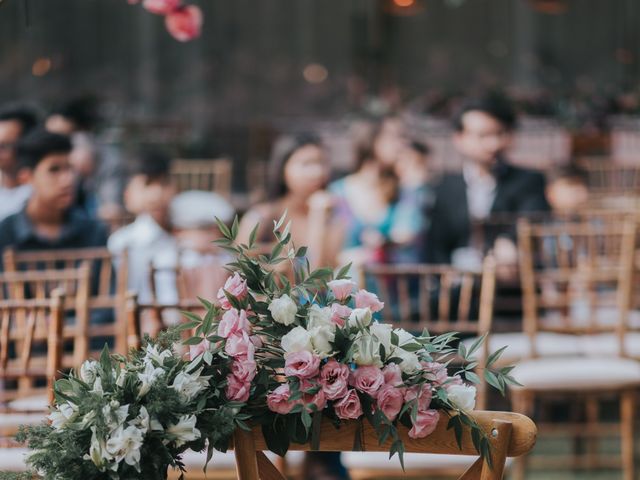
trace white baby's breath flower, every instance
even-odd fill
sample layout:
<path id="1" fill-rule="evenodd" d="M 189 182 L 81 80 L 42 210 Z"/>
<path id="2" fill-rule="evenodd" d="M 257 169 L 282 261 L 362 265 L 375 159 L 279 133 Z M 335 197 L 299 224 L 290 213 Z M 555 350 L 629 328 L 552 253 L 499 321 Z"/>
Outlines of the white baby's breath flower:
<path id="1" fill-rule="evenodd" d="M 191 401 L 195 396 L 209 385 L 210 376 L 200 376 L 203 369 L 202 367 L 192 374 L 189 374 L 183 371 L 179 372 L 176 376 L 171 386 L 171 387 L 177 391 L 186 402 Z"/>
<path id="2" fill-rule="evenodd" d="M 313 347 L 310 334 L 303 326 L 297 326 L 281 338 L 281 345 L 286 354 L 288 354 L 303 351 L 312 351 Z"/>
<path id="3" fill-rule="evenodd" d="M 139 469 L 140 455 L 140 451 L 143 441 L 143 434 L 138 428 L 131 426 L 125 428 L 121 426 L 114 432 L 110 436 L 106 443 L 106 449 L 115 459 L 118 463 L 124 459 L 124 462 Z"/>
<path id="4" fill-rule="evenodd" d="M 78 409 L 76 405 L 69 403 L 62 403 L 55 408 L 48 416 L 48 418 L 51 422 L 52 427 L 56 430 L 60 430 L 69 423 L 73 421 L 78 414 Z"/>
<path id="5" fill-rule="evenodd" d="M 451 384 L 446 386 L 447 396 L 452 405 L 457 408 L 464 411 L 470 411 L 475 408 L 476 396 L 476 388 L 477 387 L 457 384 Z"/>
<path id="6" fill-rule="evenodd" d="M 145 363 L 145 367 L 144 371 L 138 373 L 138 378 L 141 383 L 138 393 L 138 398 L 143 397 L 149 391 L 151 387 L 157 380 L 161 376 L 166 372 L 163 369 L 158 367 L 154 367 L 152 363 L 148 362 L 149 363 Z"/>
<path id="7" fill-rule="evenodd" d="M 347 321 L 347 325 L 350 327 L 366 327 L 370 325 L 372 321 L 372 311 L 368 308 L 357 308 L 352 311 Z"/>
<path id="8" fill-rule="evenodd" d="M 175 443 L 176 447 L 180 447 L 186 443 L 192 441 L 199 439 L 201 435 L 200 431 L 195 427 L 197 420 L 195 415 L 186 416 L 186 415 L 180 418 L 178 423 L 170 425 L 167 430 L 167 433 L 175 438 Z"/>
<path id="9" fill-rule="evenodd" d="M 82 365 L 80 369 L 80 376 L 81 380 L 87 384 L 87 385 L 92 386 L 96 379 L 97 375 L 98 363 L 93 360 L 86 360 Z"/>
<path id="10" fill-rule="evenodd" d="M 285 325 L 290 325 L 294 323 L 296 319 L 297 309 L 297 305 L 293 299 L 286 294 L 284 294 L 280 297 L 272 300 L 268 307 L 269 311 L 270 311 L 275 322 Z"/>

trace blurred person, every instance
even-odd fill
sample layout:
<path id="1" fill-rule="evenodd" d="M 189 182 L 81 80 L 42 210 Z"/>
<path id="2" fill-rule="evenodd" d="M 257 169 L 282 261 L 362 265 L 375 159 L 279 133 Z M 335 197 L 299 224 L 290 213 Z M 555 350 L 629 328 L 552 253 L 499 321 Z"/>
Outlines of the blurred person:
<path id="1" fill-rule="evenodd" d="M 68 137 L 38 129 L 31 132 L 17 142 L 17 176 L 20 183 L 30 185 L 32 189 L 32 193 L 23 209 L 0 222 L 0 255 L 8 246 L 19 250 L 71 249 L 104 246 L 107 241 L 107 228 L 98 222 L 89 218 L 81 209 L 74 207 L 73 173 L 70 162 L 71 143 Z"/>
<path id="2" fill-rule="evenodd" d="M 269 174 L 270 186 L 269 201 L 255 206 L 245 214 L 240 224 L 238 238 L 240 242 L 247 243 L 253 228 L 257 223 L 261 224 L 257 236 L 257 243 L 265 245 L 273 244 L 275 240 L 272 232 L 274 220 L 278 220 L 287 211 L 287 221 L 291 221 L 291 234 L 293 242 L 298 246 L 308 246 L 307 256 L 313 269 L 322 266 L 335 266 L 342 241 L 340 225 L 337 224 L 331 212 L 332 200 L 325 190 L 330 174 L 329 161 L 318 138 L 306 134 L 293 137 L 282 137 L 274 147 Z"/>
<path id="3" fill-rule="evenodd" d="M 511 165 L 505 156 L 512 139 L 512 134 L 516 124 L 516 116 L 506 99 L 495 95 L 467 101 L 454 117 L 454 145 L 464 157 L 462 172 L 444 175 L 435 187 L 434 205 L 426 213 L 431 223 L 427 237 L 425 252 L 426 260 L 431 263 L 451 263 L 461 267 L 480 268 L 483 252 L 492 248 L 500 272 L 506 277 L 513 276 L 517 260 L 517 250 L 514 239 L 516 234 L 512 227 L 502 231 L 486 232 L 484 245 L 472 245 L 472 222 L 484 223 L 496 214 L 509 214 L 515 217 L 535 212 L 545 212 L 550 209 L 545 196 L 545 180 L 543 174 Z"/>
<path id="4" fill-rule="evenodd" d="M 109 237 L 108 248 L 112 253 L 117 254 L 127 251 L 129 264 L 128 270 L 129 288 L 138 293 L 140 302 L 145 303 L 153 300 L 149 274 L 152 265 L 158 268 L 170 267 L 174 265 L 177 245 L 171 231 L 170 213 L 169 209 L 176 192 L 170 176 L 170 158 L 162 152 L 153 149 L 140 152 L 134 162 L 124 193 L 124 200 L 127 210 L 136 217 L 134 222 L 116 231 Z M 174 281 L 157 285 L 158 295 L 157 300 L 163 303 L 176 303 L 178 299 Z"/>
<path id="5" fill-rule="evenodd" d="M 355 267 L 366 263 L 385 261 L 385 248 L 389 242 L 395 219 L 396 207 L 400 192 L 400 183 L 396 170 L 396 164 L 399 155 L 406 144 L 401 121 L 394 117 L 389 117 L 375 125 L 368 138 L 357 149 L 357 166 L 355 172 L 330 184 L 329 190 L 334 196 L 337 214 L 346 228 L 340 263 L 346 263 L 342 260 L 352 261 Z"/>
<path id="6" fill-rule="evenodd" d="M 416 263 L 420 261 L 428 222 L 424 212 L 433 201 L 433 189 L 429 182 L 430 178 L 429 163 L 430 149 L 426 144 L 416 141 L 410 141 L 399 153 L 396 163 L 395 170 L 399 180 L 399 196 L 396 208 L 395 219 L 390 235 L 391 245 L 389 249 L 389 262 L 394 263 Z"/>
<path id="7" fill-rule="evenodd" d="M 37 123 L 37 116 L 28 108 L 16 106 L 9 106 L 0 110 L 0 220 L 21 210 L 31 194 L 31 186 L 27 184 L 20 184 L 18 177 L 18 164 L 16 156 L 16 147 L 18 140 L 34 128 Z"/>
<path id="8" fill-rule="evenodd" d="M 589 198 L 588 179 L 586 171 L 574 165 L 570 165 L 563 167 L 559 167 L 553 170 L 547 177 L 546 196 L 548 202 L 554 215 L 569 216 L 573 215 L 577 213 L 588 204 Z"/>

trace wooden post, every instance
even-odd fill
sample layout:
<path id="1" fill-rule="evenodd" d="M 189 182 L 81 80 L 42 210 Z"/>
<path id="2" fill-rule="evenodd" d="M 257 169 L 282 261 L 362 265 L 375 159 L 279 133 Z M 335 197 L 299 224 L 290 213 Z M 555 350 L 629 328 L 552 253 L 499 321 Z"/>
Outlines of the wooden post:
<path id="1" fill-rule="evenodd" d="M 62 348 L 63 344 L 62 337 L 63 333 L 64 301 L 64 292 L 56 290 L 52 292 L 51 307 L 51 315 L 49 331 L 47 356 L 48 354 L 47 365 L 48 399 L 50 406 L 55 401 L 53 387 L 62 363 Z"/>
<path id="2" fill-rule="evenodd" d="M 496 420 L 492 429 L 488 433 L 492 448 L 491 456 L 492 460 L 491 467 L 486 460 L 483 462 L 480 480 L 501 480 L 503 477 L 504 469 L 511 439 L 512 427 L 512 423 L 500 420 Z"/>
<path id="3" fill-rule="evenodd" d="M 259 473 L 256 455 L 256 449 L 252 431 L 248 432 L 241 429 L 237 428 L 234 435 L 234 445 L 238 480 L 259 480 Z"/>

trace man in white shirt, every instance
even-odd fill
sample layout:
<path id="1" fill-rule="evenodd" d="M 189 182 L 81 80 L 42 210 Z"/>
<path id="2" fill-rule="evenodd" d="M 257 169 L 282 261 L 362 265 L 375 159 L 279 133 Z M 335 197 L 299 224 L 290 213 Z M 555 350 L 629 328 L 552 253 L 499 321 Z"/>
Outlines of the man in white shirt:
<path id="1" fill-rule="evenodd" d="M 32 111 L 23 107 L 8 107 L 0 110 L 0 220 L 20 211 L 32 193 L 30 185 L 21 185 L 18 180 L 18 166 L 16 156 L 16 145 L 19 139 L 35 127 L 37 123 L 37 117 Z"/>

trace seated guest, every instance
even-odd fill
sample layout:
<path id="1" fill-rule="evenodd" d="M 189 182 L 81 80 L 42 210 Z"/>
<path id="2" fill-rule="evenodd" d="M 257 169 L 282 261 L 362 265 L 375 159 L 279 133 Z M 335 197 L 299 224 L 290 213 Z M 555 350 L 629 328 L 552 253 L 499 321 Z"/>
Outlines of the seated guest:
<path id="1" fill-rule="evenodd" d="M 579 210 L 587 205 L 589 200 L 589 195 L 587 173 L 577 166 L 572 165 L 564 167 L 560 167 L 552 171 L 548 177 L 546 191 L 546 197 L 553 213 L 564 216 L 570 216 L 576 214 Z"/>
<path id="2" fill-rule="evenodd" d="M 107 245 L 107 230 L 105 226 L 89 217 L 80 209 L 73 207 L 74 199 L 74 176 L 70 163 L 69 154 L 71 150 L 71 143 L 68 137 L 40 130 L 34 130 L 21 139 L 17 145 L 17 176 L 20 182 L 30 186 L 33 192 L 23 209 L 0 222 L 0 254 L 9 246 L 17 250 L 72 249 Z"/>
<path id="3" fill-rule="evenodd" d="M 172 234 L 169 212 L 169 205 L 177 192 L 170 178 L 170 158 L 163 153 L 149 150 L 141 153 L 135 161 L 124 194 L 125 206 L 129 212 L 137 216 L 133 223 L 118 230 L 109 237 L 108 248 L 115 255 L 127 250 L 129 262 L 128 275 L 130 289 L 137 292 L 142 303 L 153 300 L 149 274 L 151 265 L 160 268 L 173 266 L 177 247 L 176 242 Z M 168 282 L 167 285 L 156 285 L 157 289 L 163 293 L 157 295 L 162 303 L 174 303 L 178 300 L 174 282 Z"/>
<path id="4" fill-rule="evenodd" d="M 485 235 L 484 245 L 472 245 L 472 222 L 482 222 L 497 214 L 510 214 L 515 217 L 529 213 L 548 211 L 549 206 L 545 197 L 545 180 L 543 174 L 511 165 L 506 156 L 516 122 L 515 114 L 506 100 L 496 96 L 487 96 L 464 104 L 454 119 L 454 145 L 465 158 L 461 173 L 445 174 L 435 187 L 435 200 L 427 215 L 430 225 L 425 248 L 425 259 L 431 263 L 452 263 L 462 267 L 478 266 L 484 252 L 470 250 L 470 246 L 484 250 L 493 249 L 498 264 L 510 270 L 516 263 L 515 230 L 511 227 L 501 232 L 492 232 Z"/>
<path id="5" fill-rule="evenodd" d="M 257 236 L 257 242 L 266 245 L 276 242 L 273 233 L 273 220 L 278 220 L 286 210 L 291 223 L 291 234 L 293 242 L 298 246 L 308 245 L 308 258 L 313 269 L 322 266 L 335 266 L 337 254 L 342 244 L 341 231 L 331 213 L 332 200 L 325 190 L 329 177 L 329 162 L 319 140 L 311 135 L 303 135 L 296 137 L 282 137 L 276 144 L 270 166 L 270 201 L 253 207 L 245 214 L 240 225 L 238 241 L 246 244 L 253 228 L 258 222 L 260 226 Z"/>
<path id="6" fill-rule="evenodd" d="M 18 182 L 18 165 L 16 155 L 16 145 L 19 139 L 35 127 L 37 122 L 36 115 L 28 109 L 20 107 L 8 107 L 0 111 L 0 220 L 22 209 L 31 193 L 31 186 Z"/>

